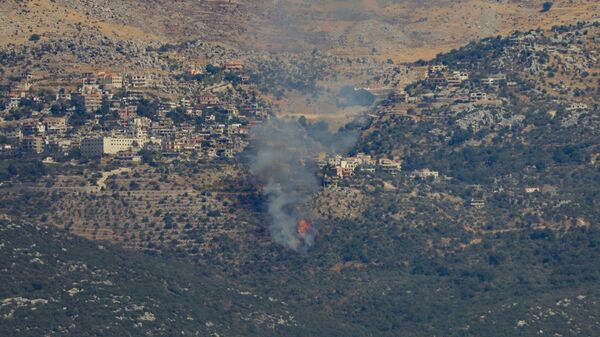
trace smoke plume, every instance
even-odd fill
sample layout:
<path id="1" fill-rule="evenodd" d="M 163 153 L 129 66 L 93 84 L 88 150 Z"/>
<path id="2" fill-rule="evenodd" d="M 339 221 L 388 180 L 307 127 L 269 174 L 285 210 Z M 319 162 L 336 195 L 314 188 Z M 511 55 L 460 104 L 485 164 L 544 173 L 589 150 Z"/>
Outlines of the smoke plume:
<path id="1" fill-rule="evenodd" d="M 252 129 L 252 156 L 250 162 L 250 172 L 264 184 L 262 192 L 266 198 L 270 233 L 274 241 L 288 248 L 298 251 L 304 251 L 313 245 L 317 231 L 308 221 L 310 212 L 307 208 L 307 202 L 319 188 L 315 158 L 320 152 L 333 152 L 342 151 L 354 142 L 355 136 L 349 133 L 339 133 L 335 135 L 310 134 L 308 128 L 295 121 L 287 121 L 272 119 Z"/>

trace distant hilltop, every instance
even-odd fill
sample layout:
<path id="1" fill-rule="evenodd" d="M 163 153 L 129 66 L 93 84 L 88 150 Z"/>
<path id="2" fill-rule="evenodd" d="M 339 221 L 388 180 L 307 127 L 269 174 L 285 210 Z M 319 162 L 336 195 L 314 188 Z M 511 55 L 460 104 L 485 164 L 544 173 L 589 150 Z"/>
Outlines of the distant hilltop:
<path id="1" fill-rule="evenodd" d="M 341 56 L 357 57 L 368 56 L 399 61 L 412 61 L 431 58 L 440 52 L 446 51 L 484 37 L 503 35 L 515 30 L 525 31 L 534 28 L 573 23 L 577 21 L 591 20 L 600 9 L 597 1 L 580 0 L 574 1 L 553 1 L 551 5 L 534 2 L 465 0 L 461 1 L 413 1 L 409 0 L 336 2 L 334 7 L 332 0 L 320 1 L 285 0 L 281 1 L 176 1 L 158 0 L 150 2 L 137 0 L 115 2 L 107 0 L 34 0 L 26 1 L 6 0 L 0 6 L 0 44 L 35 42 L 53 36 L 75 36 L 87 33 L 118 39 L 175 43 L 198 39 L 247 50 L 296 52 L 316 48 Z"/>

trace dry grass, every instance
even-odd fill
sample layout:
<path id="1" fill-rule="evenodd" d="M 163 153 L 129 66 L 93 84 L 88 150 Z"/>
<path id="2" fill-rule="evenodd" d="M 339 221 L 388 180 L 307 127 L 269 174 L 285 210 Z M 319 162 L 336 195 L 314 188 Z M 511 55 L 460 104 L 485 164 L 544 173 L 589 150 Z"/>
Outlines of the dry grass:
<path id="1" fill-rule="evenodd" d="M 159 11 L 143 2 L 134 1 L 123 6 L 129 10 L 125 16 L 136 10 L 140 16 L 134 16 L 127 25 L 94 18 L 49 0 L 29 0 L 18 6 L 14 0 L 9 0 L 0 6 L 0 18 L 5 24 L 0 27 L 0 44 L 24 42 L 33 34 L 76 32 L 79 26 L 114 38 L 169 41 L 201 37 L 210 41 L 262 50 L 304 50 L 314 47 L 340 55 L 356 57 L 373 57 L 380 60 L 391 58 L 398 63 L 431 58 L 437 54 L 487 36 L 507 34 L 515 30 L 526 30 L 586 20 L 598 20 L 600 4 L 594 0 L 557 1 L 549 12 L 541 13 L 539 6 L 527 6 L 520 3 L 494 2 L 475 0 L 444 2 L 417 2 L 413 1 L 384 5 L 378 0 L 312 2 L 308 4 L 300 0 L 290 0 L 275 2 L 242 3 L 230 2 L 225 6 L 216 2 L 197 2 L 189 0 L 178 2 L 165 2 Z M 294 23 L 274 24 L 272 13 L 280 11 L 293 18 Z M 313 40 L 317 34 L 324 34 L 330 38 L 323 40 Z"/>
<path id="2" fill-rule="evenodd" d="M 50 34 L 63 35 L 69 33 L 74 33 L 81 29 L 96 31 L 106 36 L 119 39 L 130 39 L 163 41 L 165 38 L 148 32 L 141 28 L 96 19 L 49 0 L 30 0 L 19 5 L 11 5 L 9 0 L 0 11 L 0 21 L 4 22 L 4 34 L 0 34 L 0 45 L 11 43 L 22 43 L 28 40 L 33 33 L 41 35 Z"/>

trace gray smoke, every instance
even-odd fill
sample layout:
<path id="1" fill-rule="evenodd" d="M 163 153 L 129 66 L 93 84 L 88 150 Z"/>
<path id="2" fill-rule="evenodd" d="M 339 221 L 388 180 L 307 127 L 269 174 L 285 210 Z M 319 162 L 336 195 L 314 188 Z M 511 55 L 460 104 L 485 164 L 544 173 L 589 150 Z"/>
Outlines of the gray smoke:
<path id="1" fill-rule="evenodd" d="M 315 158 L 320 152 L 335 152 L 345 150 L 354 143 L 355 135 L 348 133 L 333 135 L 310 134 L 307 128 L 296 121 L 287 121 L 272 119 L 252 129 L 252 145 L 253 151 L 250 163 L 250 170 L 264 185 L 262 192 L 266 198 L 270 233 L 274 241 L 288 248 L 298 251 L 304 251 L 313 245 L 317 230 L 312 230 L 302 235 L 298 232 L 298 220 L 310 217 L 310 212 L 307 208 L 307 202 L 319 188 Z"/>

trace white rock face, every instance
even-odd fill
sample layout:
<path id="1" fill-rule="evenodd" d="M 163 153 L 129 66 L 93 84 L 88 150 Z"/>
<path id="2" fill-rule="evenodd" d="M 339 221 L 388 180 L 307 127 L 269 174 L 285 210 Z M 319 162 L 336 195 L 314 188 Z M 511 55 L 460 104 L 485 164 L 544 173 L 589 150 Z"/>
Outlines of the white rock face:
<path id="1" fill-rule="evenodd" d="M 139 318 L 140 321 L 155 321 L 156 318 L 155 317 L 153 313 L 149 312 L 145 312 L 144 315 Z"/>
<path id="2" fill-rule="evenodd" d="M 83 289 L 76 288 L 74 287 L 67 291 L 67 292 L 71 297 L 83 291 Z"/>

